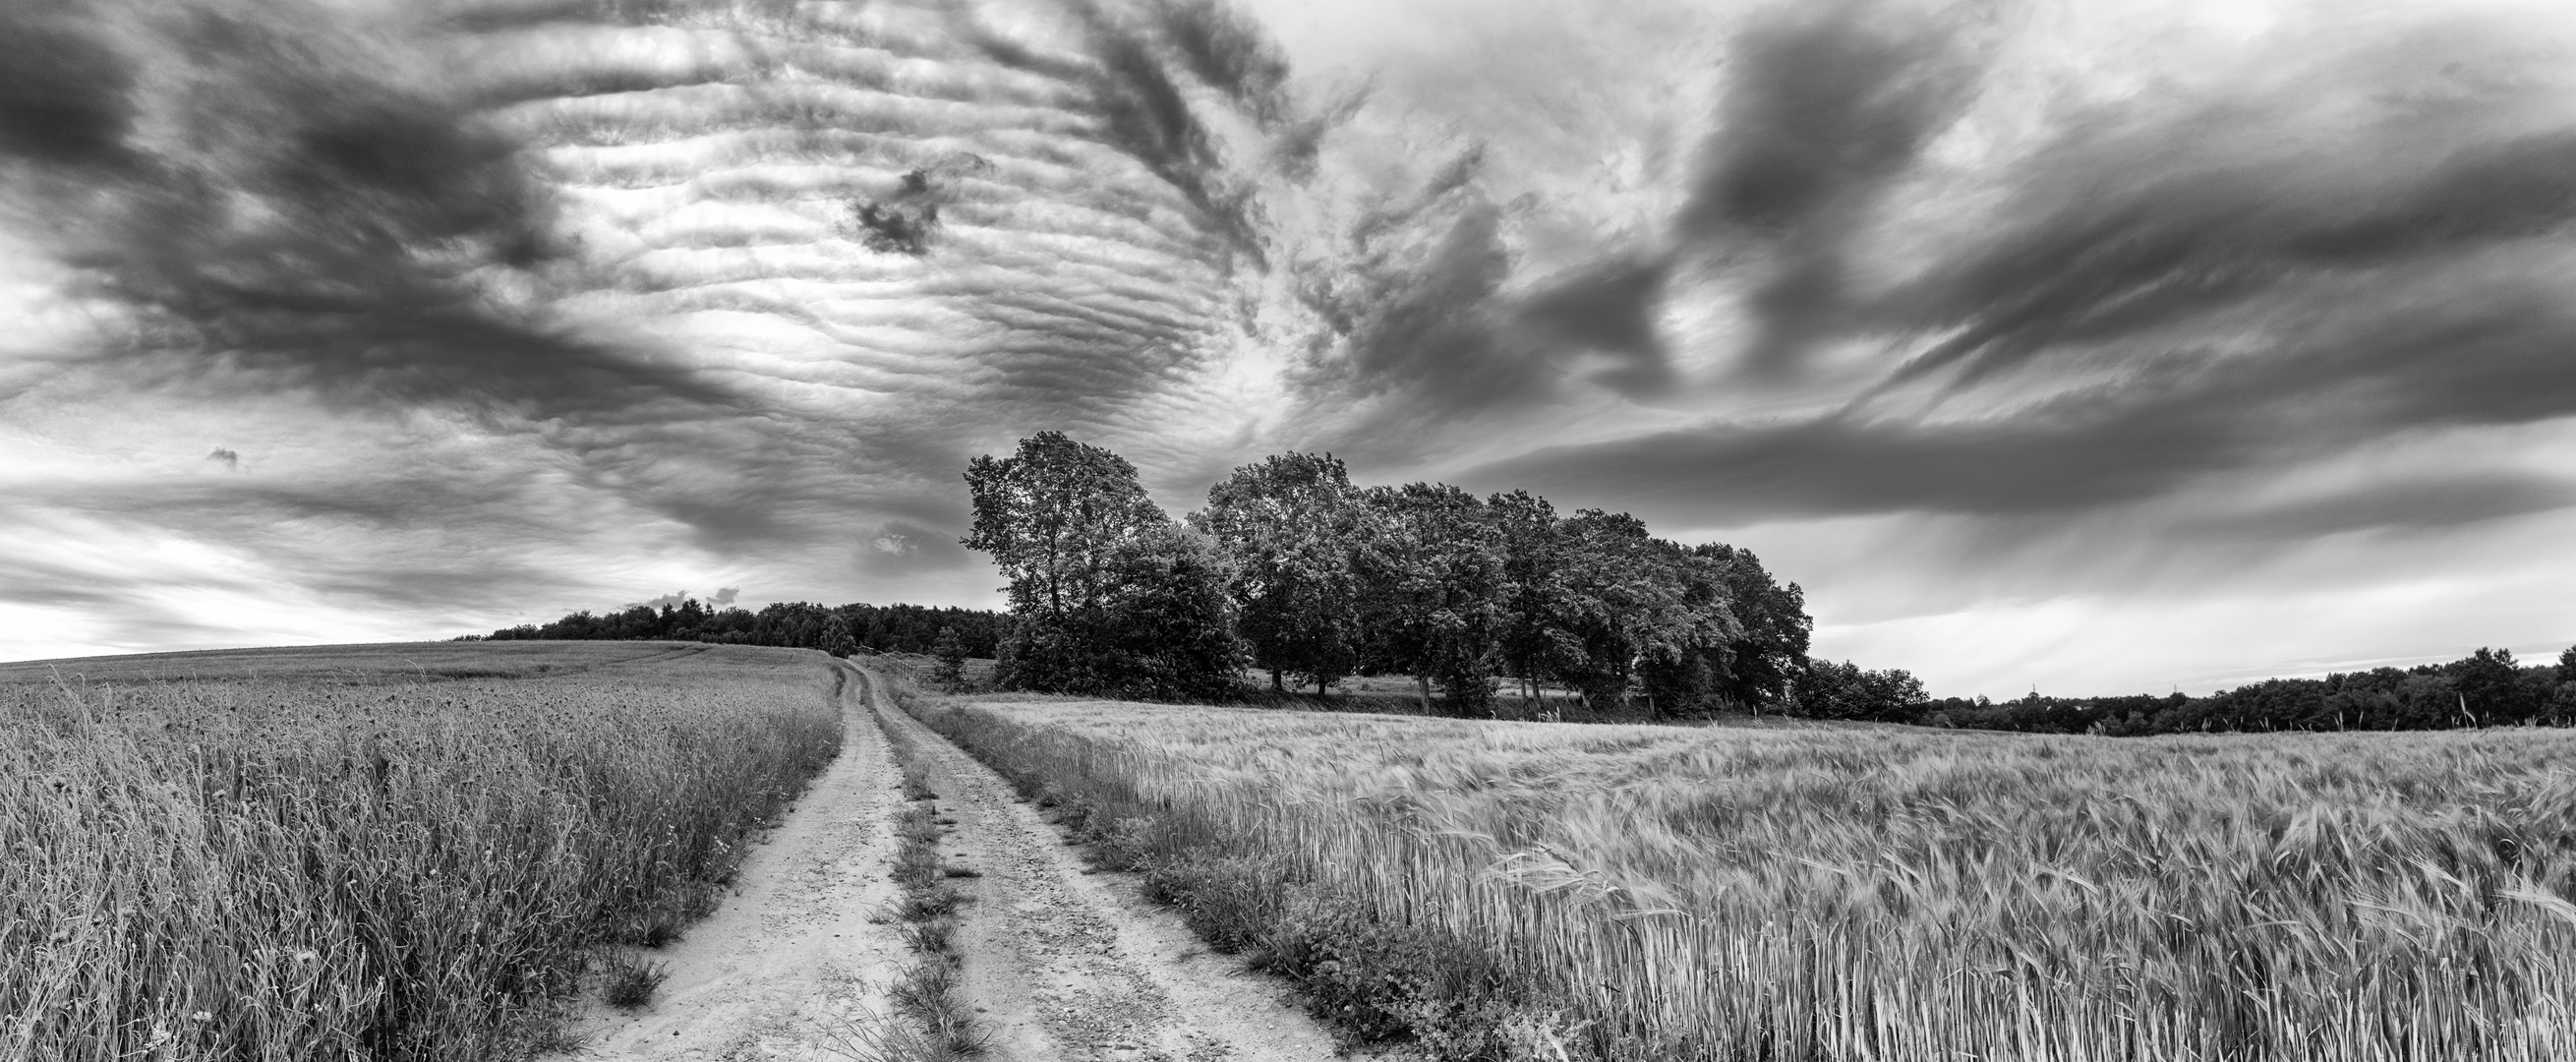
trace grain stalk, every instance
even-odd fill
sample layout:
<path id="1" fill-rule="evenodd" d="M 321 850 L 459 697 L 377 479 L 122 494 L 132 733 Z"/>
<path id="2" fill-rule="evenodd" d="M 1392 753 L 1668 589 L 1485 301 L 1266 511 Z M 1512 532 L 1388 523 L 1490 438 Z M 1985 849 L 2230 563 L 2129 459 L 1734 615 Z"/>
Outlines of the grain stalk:
<path id="1" fill-rule="evenodd" d="M 2576 739 L 2567 734 L 2311 735 L 2102 741 L 1873 731 L 1722 731 L 1500 723 L 1103 704 L 923 706 L 920 715 L 1156 875 L 1213 941 L 1383 968 L 1376 996 L 1337 1003 L 1384 1032 L 1457 1043 L 1453 1057 L 1737 1058 L 2176 1060 L 2537 1060 L 2564 1056 L 2576 940 Z M 1369 953 L 1356 938 L 1403 939 L 1422 956 Z"/>
<path id="2" fill-rule="evenodd" d="M 547 1016 L 599 957 L 661 942 L 716 903 L 746 845 L 838 751 L 842 733 L 816 656 L 780 650 L 740 650 L 712 662 L 610 668 L 571 677 L 422 682 L 413 670 L 310 678 L 0 687 L 0 1059 L 78 1062 L 192 1058 L 456 1060 L 508 1057 L 561 1038 Z"/>

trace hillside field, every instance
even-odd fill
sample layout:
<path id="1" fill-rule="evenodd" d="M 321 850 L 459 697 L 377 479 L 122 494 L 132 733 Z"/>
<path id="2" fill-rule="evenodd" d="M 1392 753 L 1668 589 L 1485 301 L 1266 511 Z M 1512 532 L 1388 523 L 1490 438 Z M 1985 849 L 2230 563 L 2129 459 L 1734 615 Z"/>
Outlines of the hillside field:
<path id="1" fill-rule="evenodd" d="M 1451 1058 L 1857 1060 L 2531 1060 L 2576 1057 L 2576 735 L 2554 730 L 2099 739 L 1948 733 L 1897 728 L 1690 729 L 1499 722 L 1055 700 L 980 702 L 916 696 L 910 708 L 1083 828 L 1111 861 L 1141 871 L 1210 938 L 1298 981 L 1313 1007 L 1365 1032 L 1411 1038 Z"/>
<path id="2" fill-rule="evenodd" d="M 548 1042 L 550 1010 L 599 961 L 666 940 L 713 907 L 745 846 L 840 750 L 839 672 L 823 654 L 797 650 L 644 643 L 524 643 L 504 646 L 388 645 L 93 658 L 0 666 L 0 1021 L 0 1059 L 69 1062 L 196 1059 L 475 1060 L 515 1057 Z"/>

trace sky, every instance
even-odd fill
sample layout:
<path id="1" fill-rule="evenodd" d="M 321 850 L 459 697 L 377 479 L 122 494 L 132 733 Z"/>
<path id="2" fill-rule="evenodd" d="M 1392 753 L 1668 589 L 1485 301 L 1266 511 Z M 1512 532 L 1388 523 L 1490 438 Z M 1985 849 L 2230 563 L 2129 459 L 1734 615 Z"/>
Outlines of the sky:
<path id="1" fill-rule="evenodd" d="M 991 566 L 963 548 L 965 462 L 1051 428 L 1123 454 L 1176 515 L 1233 466 L 1288 449 L 1337 453 L 1363 483 L 1433 479 L 1637 514 L 1667 538 L 1737 543 L 1807 593 L 1818 655 L 1913 671 L 1939 696 L 2205 692 L 2255 679 L 2453 658 L 2484 645 L 2552 658 L 2576 632 L 2576 14 L 2559 2 L 1394 0 L 33 0 L 0 9 L 0 660 L 251 645 L 441 638 L 680 593 L 727 600 L 1000 605 Z"/>

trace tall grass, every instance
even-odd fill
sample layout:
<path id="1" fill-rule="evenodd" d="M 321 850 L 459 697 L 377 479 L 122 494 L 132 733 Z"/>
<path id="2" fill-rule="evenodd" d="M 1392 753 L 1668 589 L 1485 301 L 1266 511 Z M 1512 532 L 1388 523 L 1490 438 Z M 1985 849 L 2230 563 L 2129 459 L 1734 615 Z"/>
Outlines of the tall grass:
<path id="1" fill-rule="evenodd" d="M 960 926 L 959 908 L 968 898 L 944 878 L 974 875 L 959 868 L 944 868 L 936 846 L 957 820 L 941 814 L 929 781 L 931 766 L 909 721 L 880 712 L 876 718 L 900 767 L 903 799 L 893 823 L 897 846 L 889 875 L 902 894 L 890 913 L 903 924 L 906 943 L 918 959 L 891 986 L 896 1018 L 875 1036 L 872 1053 L 851 1053 L 865 1062 L 953 1062 L 981 1055 L 989 1048 L 990 1036 L 972 1016 L 962 994 L 963 956 L 955 938 Z M 881 659 L 872 681 L 885 683 L 887 696 L 875 704 L 918 696 L 914 667 Z"/>
<path id="2" fill-rule="evenodd" d="M 525 1018 L 573 987 L 587 963 L 609 946 L 658 944 L 714 904 L 746 840 L 837 753 L 843 725 L 828 697 L 837 682 L 815 654 L 730 650 L 679 661 L 606 668 L 569 677 L 467 682 L 234 681 L 0 686 L 0 1059 L 75 1062 L 150 1059 L 483 1059 L 512 1057 L 544 1029 Z"/>
<path id="3" fill-rule="evenodd" d="M 1453 1056 L 1705 1059 L 2542 1060 L 2576 1055 L 2576 737 L 2559 731 L 2101 740 L 1875 731 L 1716 731 L 1499 723 L 1097 704 L 929 706 L 921 714 L 1023 782 L 1076 805 L 1203 924 L 1287 965 L 1338 1010 L 1417 1034 Z M 1360 984 L 1337 972 L 1356 963 L 1374 971 Z"/>

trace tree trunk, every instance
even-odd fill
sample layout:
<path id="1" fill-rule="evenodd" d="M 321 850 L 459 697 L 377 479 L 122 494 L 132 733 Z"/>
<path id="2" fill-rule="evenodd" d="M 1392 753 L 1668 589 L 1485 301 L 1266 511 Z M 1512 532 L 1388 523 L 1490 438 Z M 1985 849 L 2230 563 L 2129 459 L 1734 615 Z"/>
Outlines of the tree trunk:
<path id="1" fill-rule="evenodd" d="M 1270 672 L 1275 693 L 1284 695 L 1286 692 L 1280 670 L 1273 667 Z"/>
<path id="2" fill-rule="evenodd" d="M 1422 709 L 1425 715 L 1433 714 L 1430 686 L 1427 673 L 1417 673 L 1416 675 Z"/>

